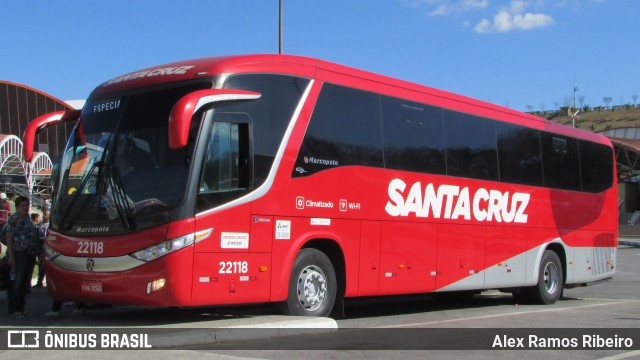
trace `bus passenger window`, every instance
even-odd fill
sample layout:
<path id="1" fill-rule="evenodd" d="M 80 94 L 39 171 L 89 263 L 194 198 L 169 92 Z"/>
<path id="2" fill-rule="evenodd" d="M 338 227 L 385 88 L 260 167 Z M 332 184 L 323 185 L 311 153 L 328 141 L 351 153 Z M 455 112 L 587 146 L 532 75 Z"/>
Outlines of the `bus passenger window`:
<path id="1" fill-rule="evenodd" d="M 498 168 L 495 122 L 489 119 L 455 111 L 445 110 L 444 115 L 447 171 L 446 175 L 498 181 Z"/>
<path id="2" fill-rule="evenodd" d="M 541 137 L 543 166 L 544 182 L 543 186 L 558 189 L 577 191 L 581 191 L 580 165 L 578 151 L 578 144 L 576 139 L 552 133 L 542 132 Z"/>

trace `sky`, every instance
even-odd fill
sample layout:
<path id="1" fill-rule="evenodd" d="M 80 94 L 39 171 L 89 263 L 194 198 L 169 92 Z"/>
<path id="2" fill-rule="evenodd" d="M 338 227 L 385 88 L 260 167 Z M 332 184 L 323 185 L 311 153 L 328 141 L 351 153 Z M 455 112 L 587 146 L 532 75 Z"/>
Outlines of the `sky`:
<path id="1" fill-rule="evenodd" d="M 574 87 L 577 106 L 603 106 L 603 96 L 612 98 L 610 105 L 633 103 L 640 90 L 640 0 L 283 0 L 283 53 L 317 58 L 449 91 L 522 111 L 548 110 L 573 104 Z M 94 88 L 106 80 L 141 69 L 180 60 L 224 55 L 278 53 L 278 0 L 84 0 L 28 1 L 0 0 L 0 79 L 30 86 L 63 100 L 85 99 Z"/>

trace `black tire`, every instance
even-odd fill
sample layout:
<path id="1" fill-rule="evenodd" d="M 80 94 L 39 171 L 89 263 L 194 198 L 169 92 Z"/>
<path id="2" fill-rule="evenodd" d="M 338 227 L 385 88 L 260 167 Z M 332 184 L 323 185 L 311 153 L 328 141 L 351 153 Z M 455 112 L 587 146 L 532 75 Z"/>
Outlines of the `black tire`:
<path id="1" fill-rule="evenodd" d="M 534 302 L 540 304 L 552 304 L 561 298 L 563 292 L 564 282 L 563 269 L 561 261 L 556 252 L 549 250 L 544 251 L 540 264 L 538 282 L 537 286 L 528 289 L 530 294 L 530 299 Z"/>
<path id="2" fill-rule="evenodd" d="M 337 284 L 335 271 L 330 260 L 325 254 L 318 250 L 314 249 L 302 249 L 295 259 L 290 278 L 287 301 L 280 306 L 286 314 L 297 316 L 309 316 L 318 317 L 329 316 L 335 303 L 337 291 Z"/>

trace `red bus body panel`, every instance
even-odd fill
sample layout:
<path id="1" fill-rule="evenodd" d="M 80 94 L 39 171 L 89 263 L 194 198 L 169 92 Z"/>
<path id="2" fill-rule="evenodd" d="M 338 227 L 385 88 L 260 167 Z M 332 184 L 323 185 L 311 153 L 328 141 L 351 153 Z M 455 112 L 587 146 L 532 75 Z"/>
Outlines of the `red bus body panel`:
<path id="1" fill-rule="evenodd" d="M 248 73 L 281 73 L 313 79 L 312 86 L 299 112 L 270 187 L 262 197 L 233 207 L 209 211 L 182 222 L 108 239 L 110 252 L 100 256 L 122 256 L 160 242 L 195 232 L 211 229 L 210 236 L 192 246 L 123 272 L 73 274 L 47 262 L 48 276 L 53 280 L 49 287 L 55 297 L 97 302 L 182 306 L 282 301 L 286 299 L 291 270 L 297 253 L 308 244 L 319 241 L 339 248 L 344 262 L 339 268 L 344 279 L 344 296 L 351 297 L 455 290 L 516 287 L 534 284 L 537 279 L 536 263 L 548 244 L 560 246 L 565 253 L 567 282 L 585 283 L 613 276 L 617 235 L 617 188 L 615 180 L 611 189 L 595 194 L 427 174 L 353 166 L 339 167 L 301 178 L 292 178 L 296 159 L 322 86 L 327 82 L 406 99 L 612 146 L 604 136 L 555 124 L 543 119 L 454 94 L 314 59 L 292 56 L 252 55 L 193 60 L 154 67 L 113 79 L 97 87 L 93 95 L 223 74 Z M 390 204 L 390 185 L 401 180 L 406 186 L 403 196 L 414 186 L 419 187 L 421 198 L 412 200 L 417 204 L 430 191 L 445 186 L 453 192 L 443 201 L 439 216 L 418 216 L 414 211 L 405 216 L 392 216 L 384 209 Z M 98 237 L 83 239 L 69 238 L 53 232 L 57 240 L 47 242 L 56 250 L 67 255 L 75 254 L 81 241 L 102 240 Z M 103 293 L 82 293 L 80 282 L 84 280 L 101 281 Z M 166 279 L 167 285 L 157 292 L 146 294 L 147 283 L 159 278 Z M 515 193 L 529 194 L 527 205 L 514 197 Z M 609 266 L 596 271 L 596 260 Z M 527 221 L 516 222 L 515 215 Z"/>

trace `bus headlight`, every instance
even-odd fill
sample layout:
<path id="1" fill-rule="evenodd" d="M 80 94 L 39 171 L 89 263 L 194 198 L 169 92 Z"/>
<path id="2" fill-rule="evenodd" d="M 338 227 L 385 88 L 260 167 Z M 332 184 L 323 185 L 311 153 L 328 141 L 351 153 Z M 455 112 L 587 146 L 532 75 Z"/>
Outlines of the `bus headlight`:
<path id="1" fill-rule="evenodd" d="M 175 251 L 194 244 L 195 236 L 194 234 L 190 234 L 175 239 L 169 240 L 164 242 L 133 253 L 131 256 L 144 261 L 151 261 Z"/>
<path id="2" fill-rule="evenodd" d="M 186 235 L 178 238 L 172 239 L 136 252 L 131 254 L 132 257 L 148 262 L 156 259 L 173 252 L 194 244 L 208 237 L 212 233 L 213 229 L 209 229 L 199 232 Z"/>

